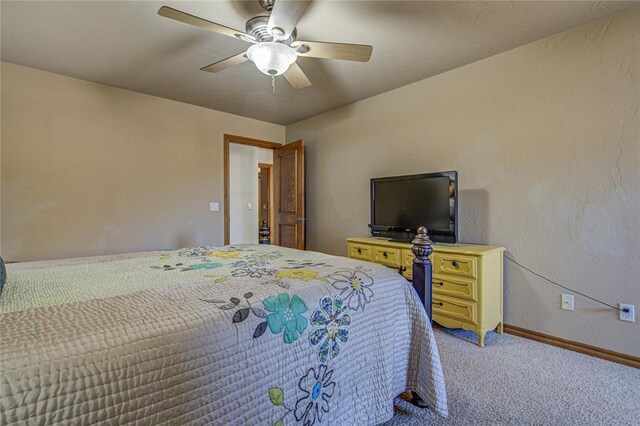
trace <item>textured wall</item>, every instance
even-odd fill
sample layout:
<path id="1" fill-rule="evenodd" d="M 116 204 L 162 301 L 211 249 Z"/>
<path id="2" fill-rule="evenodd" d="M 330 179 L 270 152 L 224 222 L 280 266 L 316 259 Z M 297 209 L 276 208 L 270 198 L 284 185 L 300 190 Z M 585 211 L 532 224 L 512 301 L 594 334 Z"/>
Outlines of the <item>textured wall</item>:
<path id="1" fill-rule="evenodd" d="M 223 208 L 223 134 L 227 133 L 279 142 L 284 140 L 284 127 L 242 117 L 118 89 L 2 62 L 1 75 L 1 165 L 2 217 L 1 252 L 4 259 L 20 261 L 92 255 L 202 244 L 218 245 L 223 243 L 223 212 L 209 212 L 209 202 L 218 201 Z"/>
<path id="2" fill-rule="evenodd" d="M 640 181 L 639 46 L 640 12 L 636 11 L 593 23 L 286 127 L 288 141 L 303 138 L 307 145 L 307 227 L 308 249 L 346 255 L 345 237 L 366 234 L 369 217 L 369 179 L 375 177 L 456 169 L 460 174 L 460 236 L 463 241 L 507 246 L 508 255 L 557 281 L 611 303 L 628 302 L 640 307 Z M 505 315 L 507 323 L 606 348 L 640 356 L 640 325 L 618 321 L 616 312 L 577 296 L 575 313 L 560 310 L 560 290 L 506 262 L 505 281 Z"/>

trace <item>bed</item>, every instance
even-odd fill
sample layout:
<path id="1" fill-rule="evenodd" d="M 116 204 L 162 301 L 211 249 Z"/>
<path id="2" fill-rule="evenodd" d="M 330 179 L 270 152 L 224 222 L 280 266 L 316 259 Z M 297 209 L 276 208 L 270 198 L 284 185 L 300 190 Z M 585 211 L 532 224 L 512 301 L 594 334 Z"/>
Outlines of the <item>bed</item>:
<path id="1" fill-rule="evenodd" d="M 307 425 L 378 424 L 393 417 L 393 399 L 404 391 L 414 391 L 434 413 L 447 416 L 447 403 L 440 360 L 428 317 L 418 294 L 398 272 L 380 265 L 307 251 L 299 251 L 265 244 L 194 248 L 8 265 L 8 280 L 0 298 L 1 349 L 0 424 L 30 424 L 275 425 Z"/>

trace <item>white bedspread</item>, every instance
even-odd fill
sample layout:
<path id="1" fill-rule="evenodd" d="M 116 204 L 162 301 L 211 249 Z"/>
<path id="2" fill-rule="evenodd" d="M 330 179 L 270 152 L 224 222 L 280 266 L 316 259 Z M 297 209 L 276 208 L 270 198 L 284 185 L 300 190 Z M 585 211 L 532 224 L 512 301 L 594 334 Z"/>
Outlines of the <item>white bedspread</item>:
<path id="1" fill-rule="evenodd" d="M 448 415 L 442 368 L 432 330 L 415 291 L 398 273 L 382 266 L 344 258 L 274 247 L 249 245 L 236 247 L 200 248 L 129 255 L 10 265 L 8 282 L 0 300 L 1 348 L 0 423 L 4 425 L 22 424 L 259 425 L 362 425 L 382 423 L 393 415 L 393 398 L 405 390 L 415 390 L 437 414 Z"/>

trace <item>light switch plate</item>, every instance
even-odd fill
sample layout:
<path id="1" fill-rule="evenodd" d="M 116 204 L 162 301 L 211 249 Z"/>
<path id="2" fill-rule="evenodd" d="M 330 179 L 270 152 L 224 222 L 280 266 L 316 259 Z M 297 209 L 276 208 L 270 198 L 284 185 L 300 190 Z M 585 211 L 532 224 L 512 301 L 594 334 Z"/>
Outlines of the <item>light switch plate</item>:
<path id="1" fill-rule="evenodd" d="M 574 298 L 572 295 L 566 294 L 562 294 L 562 298 L 561 301 L 562 305 L 562 309 L 567 310 L 573 311 L 574 309 Z"/>
<path id="2" fill-rule="evenodd" d="M 219 211 L 219 203 L 217 202 L 211 202 L 210 205 L 210 211 L 215 212 Z"/>

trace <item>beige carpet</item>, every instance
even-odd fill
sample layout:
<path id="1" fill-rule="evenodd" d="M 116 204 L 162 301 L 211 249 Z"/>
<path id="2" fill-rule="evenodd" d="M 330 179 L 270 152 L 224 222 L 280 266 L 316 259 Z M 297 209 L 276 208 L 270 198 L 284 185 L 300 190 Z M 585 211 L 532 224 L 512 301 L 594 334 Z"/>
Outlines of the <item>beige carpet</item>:
<path id="1" fill-rule="evenodd" d="M 420 409 L 400 399 L 396 400 L 394 417 L 384 426 L 433 424 L 438 425 L 640 425 L 640 370 L 506 334 L 488 333 L 486 340 L 486 348 L 480 348 L 469 342 L 476 337 L 474 333 L 436 329 L 436 337 L 443 365 L 449 404 L 449 419 L 443 419 L 425 409 Z"/>

